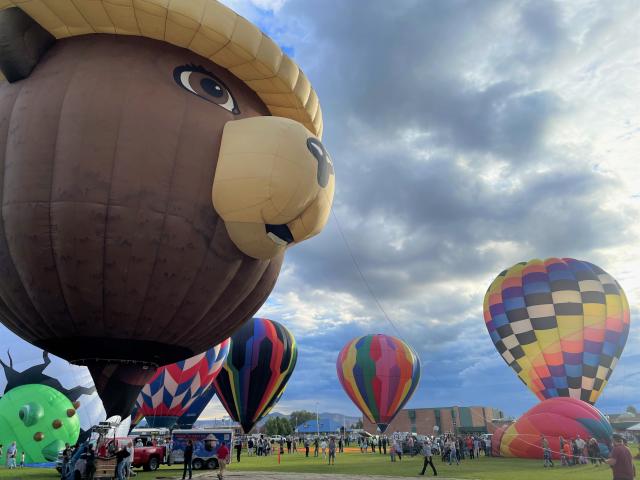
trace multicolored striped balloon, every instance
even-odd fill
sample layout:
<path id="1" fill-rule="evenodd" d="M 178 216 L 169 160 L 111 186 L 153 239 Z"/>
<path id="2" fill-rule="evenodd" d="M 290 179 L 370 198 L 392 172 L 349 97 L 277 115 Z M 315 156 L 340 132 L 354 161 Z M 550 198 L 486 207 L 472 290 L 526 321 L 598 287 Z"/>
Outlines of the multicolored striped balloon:
<path id="1" fill-rule="evenodd" d="M 630 321 L 629 305 L 624 292 L 616 280 L 600 268 L 590 263 L 569 258 L 551 258 L 519 263 L 499 274 L 487 291 L 484 301 L 484 319 L 494 345 L 505 361 L 538 398 L 569 397 L 595 403 L 610 377 L 623 350 L 629 333 Z"/>
<path id="2" fill-rule="evenodd" d="M 135 416 L 139 417 L 144 416 L 149 426 L 156 427 L 172 427 L 178 418 L 187 412 L 194 401 L 210 387 L 213 381 L 220 371 L 229 351 L 230 340 L 228 339 L 205 352 L 182 361 L 160 368 L 152 378 L 143 388 L 137 399 Z"/>
<path id="3" fill-rule="evenodd" d="M 612 427 L 602 413 L 588 403 L 571 398 L 565 398 L 560 397 L 546 400 L 538 404 L 522 415 L 517 421 L 506 428 L 498 438 L 494 435 L 491 443 L 497 443 L 500 456 L 537 459 L 543 458 L 542 435 L 547 439 L 553 458 L 560 458 L 560 437 L 570 441 L 579 437 L 585 441 L 592 439 L 597 441 L 599 454 L 607 459 L 611 445 Z"/>
<path id="4" fill-rule="evenodd" d="M 278 401 L 295 367 L 297 359 L 297 348 L 294 337 L 285 327 L 274 321 L 263 318 L 254 318 L 245 324 L 232 335 L 230 352 L 219 374 L 213 384 L 219 399 L 231 417 L 241 425 L 245 433 L 249 433 L 253 427 Z"/>
<path id="5" fill-rule="evenodd" d="M 397 413 L 411 397 L 419 382 L 420 376 L 420 360 L 412 348 L 396 337 L 380 334 L 362 336 L 351 341 L 339 353 L 336 366 L 339 379 L 345 391 L 354 403 L 370 421 L 377 424 L 381 432 L 384 432 Z"/>

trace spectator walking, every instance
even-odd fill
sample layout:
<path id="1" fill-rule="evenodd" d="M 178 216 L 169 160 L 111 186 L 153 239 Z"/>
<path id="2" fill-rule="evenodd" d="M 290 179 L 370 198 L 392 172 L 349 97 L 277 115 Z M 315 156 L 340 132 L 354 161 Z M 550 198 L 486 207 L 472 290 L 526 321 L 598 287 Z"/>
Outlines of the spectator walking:
<path id="1" fill-rule="evenodd" d="M 438 475 L 435 467 L 433 463 L 431 443 L 425 442 L 423 447 L 422 454 L 424 458 L 423 468 L 420 475 L 425 475 L 425 472 L 428 465 L 430 465 L 432 469 L 434 477 Z"/>
<path id="2" fill-rule="evenodd" d="M 222 442 L 216 454 L 218 461 L 218 465 L 219 471 L 217 475 L 218 479 L 221 480 L 224 478 L 224 474 L 226 466 L 229 462 L 230 452 L 224 441 Z"/>
<path id="3" fill-rule="evenodd" d="M 305 452 L 305 456 L 308 457 L 309 457 L 309 453 L 310 443 L 307 437 L 304 441 Z"/>
<path id="4" fill-rule="evenodd" d="M 326 455 L 327 443 L 325 439 L 323 439 L 320 445 L 322 452 L 322 458 L 325 459 L 326 459 Z"/>

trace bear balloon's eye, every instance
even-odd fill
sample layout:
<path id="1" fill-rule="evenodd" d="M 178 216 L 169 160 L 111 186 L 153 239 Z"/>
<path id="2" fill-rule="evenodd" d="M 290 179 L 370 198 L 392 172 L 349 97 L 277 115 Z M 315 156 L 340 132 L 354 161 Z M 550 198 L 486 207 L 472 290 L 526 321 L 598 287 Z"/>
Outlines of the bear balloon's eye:
<path id="1" fill-rule="evenodd" d="M 214 75 L 201 66 L 191 65 L 185 65 L 175 68 L 173 73 L 174 81 L 181 87 L 191 93 L 203 99 L 219 106 L 236 115 L 240 113 L 239 109 L 234 98 L 228 88 Z"/>

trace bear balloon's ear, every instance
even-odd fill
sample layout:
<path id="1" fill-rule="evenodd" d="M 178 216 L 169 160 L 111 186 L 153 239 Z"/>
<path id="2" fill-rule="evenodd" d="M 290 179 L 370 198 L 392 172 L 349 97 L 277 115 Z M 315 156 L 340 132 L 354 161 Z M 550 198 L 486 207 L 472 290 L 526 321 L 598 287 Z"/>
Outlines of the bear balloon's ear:
<path id="1" fill-rule="evenodd" d="M 15 82 L 28 77 L 43 55 L 55 41 L 54 37 L 20 8 L 14 7 L 0 11 L 0 69 L 9 82 Z"/>

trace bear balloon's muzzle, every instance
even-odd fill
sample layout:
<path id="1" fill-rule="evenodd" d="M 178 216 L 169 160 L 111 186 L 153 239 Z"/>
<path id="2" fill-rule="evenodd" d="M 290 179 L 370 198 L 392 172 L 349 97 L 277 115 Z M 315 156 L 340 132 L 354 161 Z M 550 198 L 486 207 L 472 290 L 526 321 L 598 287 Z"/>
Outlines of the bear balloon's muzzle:
<path id="1" fill-rule="evenodd" d="M 269 259 L 284 251 L 289 245 L 303 241 L 319 233 L 327 222 L 332 204 L 335 186 L 335 174 L 331 158 L 320 141 L 300 123 L 286 118 L 263 116 L 231 121 L 225 125 L 212 190 L 212 197 L 214 208 L 224 221 L 230 238 L 241 251 L 254 258 Z"/>

